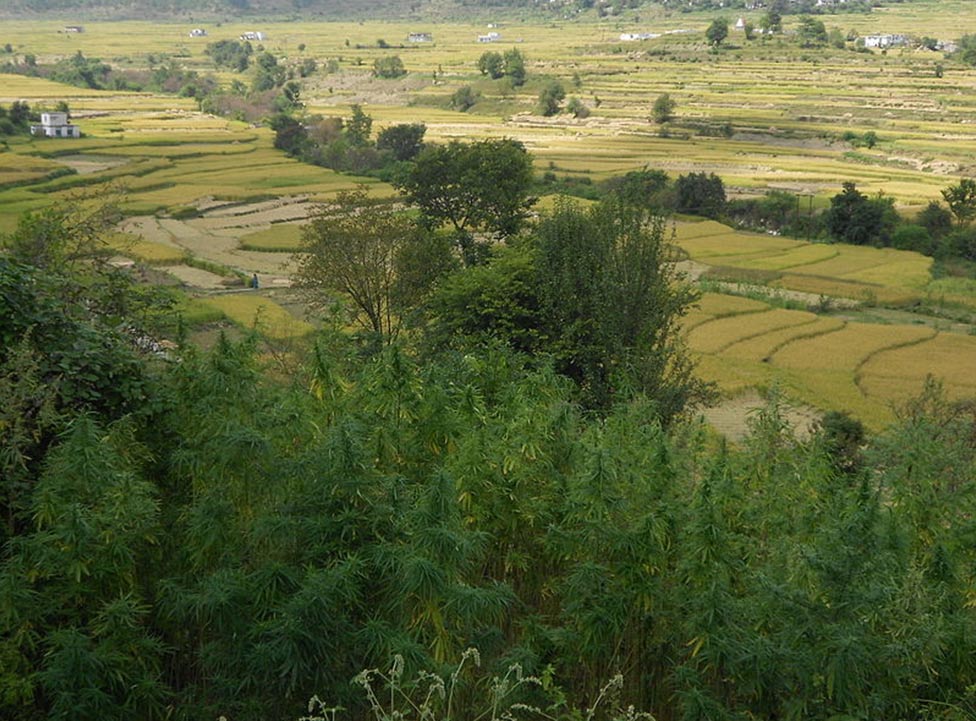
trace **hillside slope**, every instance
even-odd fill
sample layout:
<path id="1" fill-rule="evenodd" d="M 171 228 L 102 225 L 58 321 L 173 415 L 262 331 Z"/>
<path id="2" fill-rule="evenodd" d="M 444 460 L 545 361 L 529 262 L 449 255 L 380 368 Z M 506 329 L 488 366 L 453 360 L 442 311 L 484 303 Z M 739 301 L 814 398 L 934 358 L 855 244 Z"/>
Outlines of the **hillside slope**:
<path id="1" fill-rule="evenodd" d="M 367 3 L 360 0 L 9 0 L 0 5 L 0 17 L 19 17 L 41 15 L 50 15 L 110 19 L 128 19 L 181 16 L 188 17 L 221 17 L 247 15 L 258 16 L 292 16 L 332 18 L 382 18 L 419 16 L 431 13 L 440 15 L 477 14 L 494 9 L 515 8 L 537 5 L 549 8 L 551 4 L 533 0 L 489 0 L 485 2 L 470 0 L 378 0 Z M 568 0 L 566 4 L 575 4 Z"/>

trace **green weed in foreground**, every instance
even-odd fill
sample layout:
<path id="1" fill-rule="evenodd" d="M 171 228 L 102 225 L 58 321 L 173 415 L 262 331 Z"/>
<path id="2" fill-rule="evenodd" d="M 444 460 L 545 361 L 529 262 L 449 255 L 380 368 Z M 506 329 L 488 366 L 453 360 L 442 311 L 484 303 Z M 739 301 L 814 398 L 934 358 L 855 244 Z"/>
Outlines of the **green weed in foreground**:
<path id="1" fill-rule="evenodd" d="M 524 674 L 521 664 L 513 662 L 502 675 L 493 676 L 484 686 L 483 701 L 466 699 L 468 715 L 478 720 L 485 719 L 514 721 L 518 719 L 548 721 L 569 717 L 585 721 L 591 721 L 598 716 L 613 721 L 655 721 L 651 714 L 638 711 L 632 706 L 623 708 L 619 698 L 624 682 L 622 674 L 617 674 L 599 690 L 590 707 L 578 710 L 566 708 L 565 696 L 553 682 L 550 666 L 541 677 Z M 468 647 L 448 674 L 420 671 L 411 679 L 405 672 L 404 656 L 397 654 L 387 672 L 375 668 L 363 670 L 353 680 L 353 684 L 362 688 L 371 715 L 375 721 L 430 721 L 455 718 L 455 702 L 464 694 L 470 672 L 466 667 L 481 667 L 481 656 L 477 648 Z M 315 695 L 308 703 L 309 714 L 299 721 L 336 721 L 343 708 L 328 705 Z"/>

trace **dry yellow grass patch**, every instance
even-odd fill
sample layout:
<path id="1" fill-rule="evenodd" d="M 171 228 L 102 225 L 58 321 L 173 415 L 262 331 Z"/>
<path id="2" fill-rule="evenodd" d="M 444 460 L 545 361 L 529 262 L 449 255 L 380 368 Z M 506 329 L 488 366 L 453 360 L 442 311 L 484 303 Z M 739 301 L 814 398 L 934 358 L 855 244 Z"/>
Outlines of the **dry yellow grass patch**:
<path id="1" fill-rule="evenodd" d="M 816 320 L 816 315 L 807 312 L 778 309 L 773 309 L 763 312 L 719 318 L 699 324 L 690 330 L 687 337 L 689 348 L 702 353 L 716 353 L 738 342 L 784 328 L 811 323 Z"/>
<path id="2" fill-rule="evenodd" d="M 844 327 L 845 322 L 836 318 L 822 318 L 814 316 L 810 322 L 794 325 L 766 333 L 756 337 L 742 340 L 731 345 L 722 352 L 724 357 L 736 357 L 745 360 L 764 362 L 775 352 L 789 343 L 839 330 Z"/>
<path id="3" fill-rule="evenodd" d="M 734 231 L 728 226 L 716 221 L 709 220 L 700 222 L 686 223 L 677 223 L 675 226 L 675 236 L 678 241 L 682 241 L 697 238 L 720 235 L 724 235 Z"/>
<path id="4" fill-rule="evenodd" d="M 791 268 L 795 269 L 823 261 L 837 256 L 840 252 L 836 246 L 821 244 L 803 244 L 780 253 L 765 255 L 760 257 L 722 258 L 722 263 L 747 268 L 765 270 L 783 270 Z"/>
<path id="5" fill-rule="evenodd" d="M 703 294 L 696 305 L 698 311 L 709 316 L 716 317 L 746 313 L 753 313 L 768 309 L 768 304 L 761 301 L 739 296 L 708 292 Z"/>
<path id="6" fill-rule="evenodd" d="M 844 328 L 811 338 L 798 340 L 785 346 L 774 354 L 772 358 L 775 365 L 786 368 L 806 371 L 835 370 L 853 372 L 875 354 L 881 351 L 923 341 L 935 335 L 936 331 L 930 328 L 917 326 L 883 325 L 863 323 L 849 323 Z"/>
<path id="7" fill-rule="evenodd" d="M 254 328 L 262 334 L 272 338 L 283 339 L 304 336 L 314 329 L 309 323 L 297 319 L 281 306 L 269 298 L 255 294 L 236 293 L 220 296 L 214 296 L 204 299 L 204 302 L 218 309 L 234 322 L 248 328 Z"/>
<path id="8" fill-rule="evenodd" d="M 795 273 L 787 273 L 769 284 L 774 287 L 831 297 L 848 298 L 861 301 L 876 302 L 897 305 L 906 304 L 916 300 L 921 296 L 918 292 L 910 290 L 843 280 L 838 278 L 825 277 Z"/>
<path id="9" fill-rule="evenodd" d="M 870 358 L 860 369 L 862 386 L 869 392 L 892 400 L 901 400 L 915 394 L 927 375 L 943 381 L 948 392 L 955 397 L 976 396 L 976 337 L 950 333 L 940 333 L 934 337 L 914 345 L 883 351 Z"/>
<path id="10" fill-rule="evenodd" d="M 241 237 L 240 242 L 241 247 L 248 250 L 279 252 L 297 252 L 301 246 L 301 237 L 303 225 L 287 223 L 280 223 L 266 229 L 249 233 Z"/>
<path id="11" fill-rule="evenodd" d="M 151 265 L 169 265 L 178 264 L 184 261 L 186 256 L 186 251 L 177 247 L 160 243 L 144 240 L 134 235 L 126 233 L 116 233 L 106 238 L 106 244 L 120 254 L 138 261 Z"/>

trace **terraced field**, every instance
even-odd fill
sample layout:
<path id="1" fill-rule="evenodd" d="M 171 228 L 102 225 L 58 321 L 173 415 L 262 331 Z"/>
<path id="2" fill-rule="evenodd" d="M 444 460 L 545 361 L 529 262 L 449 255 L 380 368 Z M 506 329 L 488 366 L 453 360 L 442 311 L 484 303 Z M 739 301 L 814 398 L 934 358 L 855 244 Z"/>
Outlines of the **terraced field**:
<path id="1" fill-rule="evenodd" d="M 533 152 L 538 170 L 594 182 L 648 166 L 674 173 L 717 172 L 735 196 L 781 188 L 798 194 L 800 208 L 823 208 L 845 179 L 855 181 L 863 192 L 889 194 L 904 213 L 921 207 L 959 176 L 976 173 L 976 72 L 936 53 L 903 51 L 805 50 L 783 36 L 748 42 L 734 33 L 726 50 L 710 52 L 702 34 L 712 15 L 643 10 L 639 20 L 630 12 L 600 21 L 508 24 L 494 50 L 518 47 L 528 60 L 529 81 L 522 89 L 484 78 L 477 71 L 482 25 L 432 23 L 433 44 L 405 44 L 414 23 L 260 23 L 269 38 L 264 45 L 289 65 L 311 57 L 324 69 L 302 82 L 308 112 L 348 116 L 350 103 L 361 103 L 374 119 L 374 132 L 391 123 L 425 122 L 428 140 L 515 136 Z M 119 253 L 164 270 L 201 298 L 192 302 L 196 318 L 220 314 L 247 328 L 255 323 L 277 337 L 304 335 L 311 328 L 276 302 L 288 283 L 301 223 L 317 204 L 364 181 L 300 163 L 273 149 L 269 129 L 200 113 L 191 98 L 77 88 L 6 74 L 0 83 L 0 105 L 23 99 L 40 108 L 65 100 L 86 136 L 76 142 L 11 140 L 0 156 L 0 232 L 12 229 L 19 214 L 86 194 L 117 198 L 128 217 L 112 244 Z M 941 376 L 955 397 L 973 393 L 976 338 L 921 325 L 871 324 L 817 312 L 859 304 L 909 306 L 923 301 L 976 309 L 976 281 L 931 279 L 931 260 L 914 253 L 813 243 L 768 235 L 749 234 L 710 221 L 678 223 L 674 237 L 703 278 L 735 292 L 775 293 L 811 306 L 805 311 L 732 295 L 708 293 L 684 321 L 690 345 L 700 357 L 702 370 L 731 398 L 779 383 L 798 403 L 849 410 L 878 428 L 891 418 L 890 404 L 918 390 L 928 371 Z M 59 22 L 8 22 L 15 57 L 32 51 L 41 63 L 81 51 L 121 67 L 140 69 L 165 57 L 198 72 L 213 73 L 205 44 L 256 28 L 232 22 L 213 27 L 207 40 L 188 39 L 183 25 L 88 23 L 83 35 L 58 34 Z M 911 32 L 953 38 L 960 28 L 939 18 L 967 15 L 968 3 L 951 0 L 937 14 L 895 4 L 869 15 L 824 16 L 827 26 L 860 32 Z M 553 77 L 592 111 L 588 118 L 540 117 L 535 110 L 537 92 Z M 399 53 L 410 73 L 400 80 L 373 79 L 368 70 L 375 58 Z M 649 121 L 650 104 L 664 91 L 677 101 L 676 119 L 664 127 Z M 466 84 L 481 95 L 469 113 L 450 110 L 449 96 Z M 875 131 L 877 146 L 856 148 L 840 136 Z M 623 43 L 620 32 L 660 31 L 659 39 Z M 372 194 L 390 195 L 391 187 L 368 179 Z M 261 289 L 255 293 L 240 284 L 257 273 Z M 217 78 L 226 85 L 242 77 L 219 71 Z M 756 23 L 759 11 L 740 13 Z"/>
<path id="2" fill-rule="evenodd" d="M 730 399 L 756 388 L 780 387 L 795 401 L 823 410 L 835 409 L 849 412 L 876 429 L 893 420 L 893 406 L 920 392 L 928 375 L 941 379 L 950 398 L 971 397 L 976 391 L 976 336 L 942 332 L 928 326 L 862 323 L 800 311 L 773 308 L 759 301 L 738 299 L 728 302 L 729 296 L 708 293 L 686 321 L 688 345 L 699 357 L 701 371 L 706 378 L 715 382 Z"/>

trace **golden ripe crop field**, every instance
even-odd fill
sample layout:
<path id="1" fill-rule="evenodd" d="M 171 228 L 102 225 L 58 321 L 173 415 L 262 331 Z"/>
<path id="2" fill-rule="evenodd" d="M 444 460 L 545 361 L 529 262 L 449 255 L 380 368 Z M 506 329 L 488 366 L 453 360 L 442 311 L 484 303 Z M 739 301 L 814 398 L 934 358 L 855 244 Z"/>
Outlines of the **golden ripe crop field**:
<path id="1" fill-rule="evenodd" d="M 297 319 L 272 299 L 258 295 L 230 294 L 204 298 L 203 302 L 222 312 L 230 319 L 244 328 L 253 328 L 270 337 L 280 339 L 304 336 L 314 329 L 309 323 Z"/>
<path id="2" fill-rule="evenodd" d="M 278 252 L 296 252 L 300 247 L 302 226 L 297 224 L 282 223 L 274 225 L 270 228 L 250 233 L 241 237 L 241 247 L 245 249 Z"/>
<path id="3" fill-rule="evenodd" d="M 922 326 L 852 322 L 800 311 L 777 309 L 753 300 L 707 293 L 686 320 L 686 338 L 690 349 L 696 354 L 702 377 L 715 382 L 725 395 L 735 395 L 752 388 L 779 385 L 790 397 L 821 410 L 842 410 L 853 414 L 875 429 L 892 421 L 892 404 L 918 394 L 929 375 L 942 381 L 950 398 L 970 397 L 976 392 L 972 361 L 976 358 L 976 336 L 944 332 Z"/>
<path id="4" fill-rule="evenodd" d="M 215 69 L 205 50 L 208 43 L 260 29 L 269 37 L 262 44 L 292 70 L 304 59 L 314 59 L 320 70 L 301 82 L 307 113 L 347 117 L 357 103 L 374 118 L 373 134 L 395 123 L 424 122 L 429 140 L 517 137 L 532 152 L 537 172 L 596 185 L 612 176 L 642 168 L 719 174 L 732 197 L 754 197 L 772 189 L 797 194 L 798 212 L 824 208 L 847 179 L 868 195 L 883 192 L 909 213 L 940 197 L 940 189 L 976 171 L 976 70 L 929 51 L 858 52 L 852 47 L 803 49 L 788 35 L 748 41 L 734 31 L 724 49 L 711 52 L 702 34 L 715 13 L 681 13 L 647 7 L 604 19 L 502 23 L 500 41 L 488 47 L 477 41 L 484 24 L 431 21 L 426 28 L 414 23 L 234 22 L 208 26 L 209 38 L 188 38 L 188 23 L 89 22 L 83 35 L 60 34 L 60 21 L 10 22 L 4 30 L 15 40 L 14 59 L 32 52 L 43 64 L 81 51 L 123 69 L 143 70 L 165 59 L 194 72 L 214 75 L 224 87 L 250 77 Z M 15 139 L 0 154 L 0 232 L 12 230 L 19 214 L 86 193 L 120 194 L 124 213 L 185 217 L 217 199 L 248 205 L 297 198 L 326 203 L 363 180 L 299 162 L 274 149 L 270 129 L 201 113 L 193 97 L 82 89 L 16 74 L 0 76 L 0 105 L 24 99 L 40 110 L 66 100 L 86 137 L 74 142 Z M 890 417 L 889 404 L 933 371 L 958 395 L 973 390 L 960 358 L 974 358 L 974 338 L 911 325 L 859 323 L 735 296 L 708 293 L 683 320 L 689 343 L 700 359 L 702 371 L 727 393 L 777 382 L 806 403 L 850 410 L 876 426 Z M 782 290 L 784 298 L 844 298 L 891 305 L 936 301 L 976 307 L 976 287 L 959 279 L 932 280 L 932 260 L 909 252 L 825 244 L 737 231 L 713 221 L 678 223 L 674 239 L 706 277 L 733 284 L 760 282 Z M 823 15 L 827 27 L 862 33 L 903 32 L 955 39 L 972 3 L 950 0 L 942 3 L 893 3 L 868 14 Z M 227 265 L 250 263 L 263 250 L 291 251 L 297 244 L 297 218 L 264 216 L 250 225 L 243 210 L 240 226 L 222 229 L 227 244 L 243 254 L 209 259 Z M 268 333 L 284 337 L 304 334 L 311 328 L 266 297 L 244 294 L 209 297 L 207 306 L 249 327 L 257 316 Z M 476 63 L 483 52 L 519 49 L 527 60 L 528 81 L 522 89 L 480 75 Z M 591 115 L 542 117 L 536 110 L 538 91 L 552 78 L 586 105 Z M 166 264 L 187 252 L 145 239 L 121 249 L 146 263 Z M 372 61 L 396 53 L 409 71 L 398 81 L 371 77 Z M 663 92 L 676 100 L 675 119 L 664 125 L 651 121 L 651 104 Z M 480 96 L 467 113 L 451 109 L 450 96 L 467 85 Z M 663 33 L 644 42 L 623 42 L 621 32 Z M 408 32 L 431 31 L 434 43 L 410 44 Z M 870 131 L 877 137 L 874 147 L 859 147 L 845 133 L 858 138 Z M 390 196 L 392 187 L 368 178 L 371 195 Z M 762 10 L 734 12 L 757 24 Z M 200 241 L 192 251 L 206 261 L 207 243 Z M 538 209 L 553 207 L 554 196 L 544 196 Z M 70 166 L 77 174 L 51 179 Z M 796 17 L 788 16 L 786 30 L 795 30 Z"/>
<path id="5" fill-rule="evenodd" d="M 779 309 L 769 309 L 762 312 L 722 317 L 698 324 L 688 332 L 688 341 L 691 347 L 702 353 L 719 353 L 735 344 L 785 328 L 791 328 L 816 321 L 816 315 L 807 312 Z"/>

